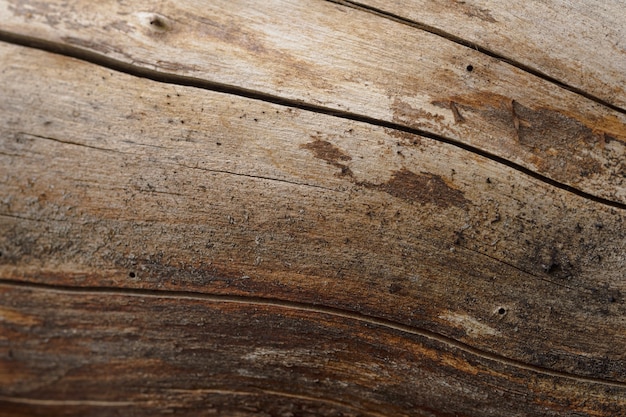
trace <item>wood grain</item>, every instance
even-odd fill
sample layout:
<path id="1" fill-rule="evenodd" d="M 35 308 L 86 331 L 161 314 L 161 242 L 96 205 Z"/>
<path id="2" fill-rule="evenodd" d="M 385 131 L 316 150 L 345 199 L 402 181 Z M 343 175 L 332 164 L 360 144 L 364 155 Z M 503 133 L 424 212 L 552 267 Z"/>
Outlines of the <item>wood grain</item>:
<path id="1" fill-rule="evenodd" d="M 328 2 L 275 0 L 267 2 L 85 2 L 0 1 L 0 111 L 0 374 L 0 416 L 66 415 L 147 415 L 164 414 L 258 416 L 617 416 L 626 414 L 626 189 L 624 185 L 624 114 L 445 37 L 375 13 Z"/>
<path id="2" fill-rule="evenodd" d="M 496 2 L 485 0 L 460 1 L 456 0 L 437 1 L 419 0 L 356 0 L 342 3 L 364 6 L 405 19 L 419 26 L 460 42 L 473 44 L 477 48 L 514 61 L 518 65 L 538 72 L 623 109 L 626 109 L 626 29 L 623 23 L 626 13 L 623 2 L 616 0 L 597 2 L 553 0 L 546 1 Z"/>
<path id="3" fill-rule="evenodd" d="M 74 2 L 71 8 L 61 1 L 40 2 L 3 0 L 0 5 L 4 17 L 0 30 L 21 35 L 24 43 L 36 38 L 54 42 L 54 47 L 81 56 L 90 53 L 110 58 L 128 69 L 141 68 L 227 85 L 350 115 L 362 115 L 386 123 L 392 123 L 475 147 L 592 195 L 626 205 L 624 154 L 626 137 L 626 114 L 607 108 L 499 60 L 436 35 L 359 10 L 319 0 L 306 2 L 281 0 L 260 3 L 255 1 L 214 1 L 210 2 L 178 1 L 118 3 L 108 2 Z"/>
<path id="4" fill-rule="evenodd" d="M 552 416 L 575 415 L 619 415 L 626 407 L 626 387 L 610 387 L 513 368 L 417 335 L 336 316 L 280 306 L 169 296 L 18 288 L 0 285 L 0 332 L 10 337 L 0 341 L 0 415 L 39 415 L 43 412 L 67 415 L 147 415 L 179 413 L 198 415 L 242 415 L 407 416 L 443 416 L 466 415 L 500 416 L 503 409 L 512 415 Z M 40 398 L 64 398 L 72 392 L 71 399 L 54 401 L 36 400 Z M 470 384 L 466 375 L 475 375 Z M 119 391 L 125 394 L 120 402 Z"/>
<path id="5" fill-rule="evenodd" d="M 388 320 L 440 336 L 456 346 L 466 345 L 505 360 L 567 374 L 574 378 L 597 378 L 624 383 L 624 374 L 624 213 L 553 187 L 488 159 L 430 139 L 281 106 L 196 89 L 155 83 L 48 53 L 2 45 L 2 60 L 7 63 L 0 80 L 6 98 L 1 109 L 8 123 L 2 130 L 2 223 L 0 273 L 4 279 L 73 286 L 176 290 L 257 297 L 324 306 Z M 35 110 L 24 114 L 15 104 L 27 98 Z"/>

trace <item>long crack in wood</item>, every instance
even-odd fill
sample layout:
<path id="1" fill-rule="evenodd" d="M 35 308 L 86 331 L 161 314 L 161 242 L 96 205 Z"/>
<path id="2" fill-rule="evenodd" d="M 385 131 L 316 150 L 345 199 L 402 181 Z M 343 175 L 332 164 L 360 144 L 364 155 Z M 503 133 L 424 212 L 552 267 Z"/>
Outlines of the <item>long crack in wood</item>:
<path id="1" fill-rule="evenodd" d="M 411 128 L 398 123 L 318 105 L 261 92 L 227 84 L 186 76 L 163 72 L 123 62 L 89 50 L 74 46 L 0 30 L 0 41 L 38 49 L 77 59 L 130 75 L 168 84 L 197 88 L 251 99 L 315 113 L 327 115 L 417 135 L 454 146 L 486 158 L 515 170 L 530 177 L 589 200 L 612 207 L 626 210 L 626 204 L 605 198 L 600 197 L 555 180 L 505 158 L 492 153 L 441 135 L 415 128 Z M 612 109 L 624 113 L 622 109 Z"/>

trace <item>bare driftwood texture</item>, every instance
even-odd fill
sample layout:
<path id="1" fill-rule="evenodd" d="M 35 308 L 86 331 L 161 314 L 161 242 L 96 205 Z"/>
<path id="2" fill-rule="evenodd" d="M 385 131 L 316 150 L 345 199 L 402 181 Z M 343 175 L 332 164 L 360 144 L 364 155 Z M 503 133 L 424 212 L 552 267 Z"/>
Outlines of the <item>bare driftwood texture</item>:
<path id="1" fill-rule="evenodd" d="M 590 2 L 559 0 L 545 1 L 526 1 L 515 4 L 485 0 L 464 1 L 460 0 L 437 1 L 421 0 L 337 0 L 337 2 L 364 8 L 369 11 L 382 14 L 439 34 L 452 40 L 517 63 L 529 71 L 539 73 L 582 93 L 619 108 L 626 108 L 626 27 L 623 23 L 626 13 L 623 2 L 619 0 L 605 0 L 601 2 Z"/>
<path id="2" fill-rule="evenodd" d="M 174 75 L 170 80 L 216 89 L 231 86 L 285 100 L 294 105 L 305 103 L 316 108 L 393 124 L 469 145 L 589 194 L 626 204 L 624 165 L 626 113 L 599 104 L 509 64 L 431 33 L 369 13 L 324 1 L 221 1 L 201 2 L 165 0 L 156 7 L 149 2 L 119 3 L 80 1 L 68 8 L 64 1 L 36 2 L 3 0 L 0 4 L 4 19 L 2 31 L 53 43 L 41 45 L 86 58 L 90 57 L 129 71 L 153 70 L 156 78 Z"/>
<path id="3" fill-rule="evenodd" d="M 518 59 L 533 72 L 380 13 L 325 1 L 112 3 L 1 1 L 0 6 L 0 92 L 0 180 L 0 415 L 151 415 L 173 411 L 201 415 L 615 416 L 626 413 L 626 334 L 625 117 L 619 92 L 609 96 L 601 82 L 577 84 L 567 77 L 567 61 L 554 61 L 560 68 L 547 72 L 529 42 Z M 590 93 L 579 95 L 541 76 L 542 72 Z M 417 20 L 400 2 L 389 2 L 389 12 Z M 445 16 L 464 17 L 453 7 Z"/>

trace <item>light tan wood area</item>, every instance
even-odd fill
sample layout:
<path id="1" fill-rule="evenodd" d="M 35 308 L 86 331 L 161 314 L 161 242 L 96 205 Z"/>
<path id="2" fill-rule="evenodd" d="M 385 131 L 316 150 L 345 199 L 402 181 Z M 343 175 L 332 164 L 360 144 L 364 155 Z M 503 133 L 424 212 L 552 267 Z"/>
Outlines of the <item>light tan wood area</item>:
<path id="1" fill-rule="evenodd" d="M 507 2 L 483 0 L 446 0 L 440 1 L 418 0 L 358 0 L 344 2 L 349 5 L 367 7 L 371 10 L 386 13 L 431 30 L 459 41 L 496 54 L 586 93 L 622 109 L 626 109 L 626 24 L 626 7 L 621 0 L 606 0 L 599 2 L 556 0 L 535 0 L 515 2 Z"/>
<path id="2" fill-rule="evenodd" d="M 4 18 L 2 30 L 28 37 L 55 42 L 75 54 L 95 53 L 128 65 L 230 85 L 350 114 L 356 114 L 434 134 L 478 148 L 592 195 L 626 204 L 624 153 L 626 137 L 626 114 L 607 108 L 499 60 L 436 35 L 362 11 L 324 1 L 277 0 L 265 2 L 251 1 L 163 1 L 158 3 L 137 1 L 129 3 L 81 1 L 67 7 L 64 1 L 39 2 L 2 0 L 0 12 Z"/>
<path id="3" fill-rule="evenodd" d="M 624 186 L 625 113 L 448 38 L 348 3 L 281 1 L 262 2 L 56 2 L 0 1 L 0 118 L 0 392 L 0 416 L 101 415 L 370 416 L 617 416 L 626 414 L 626 190 Z M 530 40 L 518 62 L 533 54 Z"/>

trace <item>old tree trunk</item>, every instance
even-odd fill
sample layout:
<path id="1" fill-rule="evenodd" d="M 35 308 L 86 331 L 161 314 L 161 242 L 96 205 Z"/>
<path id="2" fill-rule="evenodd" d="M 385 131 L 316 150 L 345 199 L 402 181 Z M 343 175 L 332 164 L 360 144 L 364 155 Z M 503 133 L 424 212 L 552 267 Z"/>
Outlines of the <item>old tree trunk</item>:
<path id="1" fill-rule="evenodd" d="M 60 1 L 0 0 L 0 416 L 154 416 L 159 414 L 258 416 L 626 416 L 626 6 L 618 0 L 597 2 L 548 0 L 523 2 L 388 0 Z"/>

